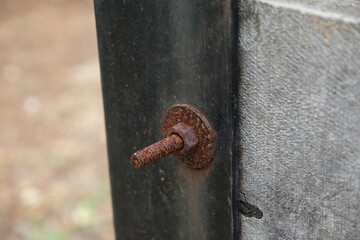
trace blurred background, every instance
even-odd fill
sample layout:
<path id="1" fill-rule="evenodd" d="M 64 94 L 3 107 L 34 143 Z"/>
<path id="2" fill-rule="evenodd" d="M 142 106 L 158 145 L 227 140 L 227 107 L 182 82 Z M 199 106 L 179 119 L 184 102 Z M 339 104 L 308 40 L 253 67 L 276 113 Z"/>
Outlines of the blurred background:
<path id="1" fill-rule="evenodd" d="M 9 240 L 25 239 L 23 240 L 114 239 L 105 137 L 97 46 L 93 2 L 89 0 L 0 0 L 0 239 Z"/>

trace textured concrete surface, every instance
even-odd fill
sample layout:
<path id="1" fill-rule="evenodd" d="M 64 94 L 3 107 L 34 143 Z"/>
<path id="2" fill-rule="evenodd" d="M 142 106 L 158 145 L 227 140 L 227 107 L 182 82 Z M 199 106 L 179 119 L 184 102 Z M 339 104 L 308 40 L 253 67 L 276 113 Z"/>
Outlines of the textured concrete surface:
<path id="1" fill-rule="evenodd" d="M 291 9 L 301 13 L 306 14 L 316 15 L 320 17 L 327 18 L 338 19 L 342 21 L 349 22 L 360 22 L 360 0 L 259 0 L 256 2 L 265 3 L 274 7 L 279 7 L 287 9 Z"/>
<path id="2" fill-rule="evenodd" d="M 357 1 L 271 1 L 240 1 L 240 61 L 241 75 L 240 90 L 241 136 L 242 156 L 241 160 L 242 190 L 246 195 L 249 202 L 258 206 L 264 213 L 263 219 L 242 218 L 242 239 L 359 239 L 360 233 L 360 89 L 360 21 Z M 354 6 L 351 10 L 346 6 Z"/>

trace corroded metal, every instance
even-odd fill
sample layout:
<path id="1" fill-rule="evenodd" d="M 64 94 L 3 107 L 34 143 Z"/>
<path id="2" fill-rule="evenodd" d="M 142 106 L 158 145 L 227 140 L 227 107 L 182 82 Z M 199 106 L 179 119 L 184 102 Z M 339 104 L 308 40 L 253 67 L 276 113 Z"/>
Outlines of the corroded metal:
<path id="1" fill-rule="evenodd" d="M 198 140 L 196 148 L 191 152 L 184 154 L 179 150 L 174 152 L 174 155 L 180 160 L 185 163 L 188 167 L 193 168 L 202 168 L 210 165 L 214 158 L 216 150 L 216 136 L 215 132 L 206 118 L 201 112 L 194 107 L 186 104 L 177 104 L 169 108 L 165 116 L 163 127 L 164 134 L 167 136 L 174 125 L 181 123 L 190 126 L 194 132 Z"/>
<path id="2" fill-rule="evenodd" d="M 183 148 L 179 149 L 177 149 L 179 153 L 180 154 L 184 155 L 191 154 L 195 150 L 198 145 L 198 139 L 194 131 L 191 126 L 188 125 L 183 123 L 178 123 L 166 129 L 165 136 L 171 136 L 172 134 L 176 134 L 180 136 L 184 143 Z"/>
<path id="3" fill-rule="evenodd" d="M 134 153 L 131 158 L 132 163 L 135 167 L 139 168 L 165 157 L 173 153 L 180 160 L 186 164 L 189 168 L 202 168 L 208 166 L 212 161 L 214 157 L 216 149 L 216 135 L 210 124 L 202 113 L 192 106 L 184 104 L 178 104 L 171 107 L 166 113 L 163 128 L 165 139 L 164 139 Z"/>
<path id="4" fill-rule="evenodd" d="M 182 138 L 176 134 L 173 134 L 145 148 L 138 151 L 132 155 L 131 160 L 133 165 L 138 168 L 142 167 L 155 161 L 165 157 L 169 155 L 175 151 L 175 150 L 179 150 L 183 148 L 184 144 Z"/>

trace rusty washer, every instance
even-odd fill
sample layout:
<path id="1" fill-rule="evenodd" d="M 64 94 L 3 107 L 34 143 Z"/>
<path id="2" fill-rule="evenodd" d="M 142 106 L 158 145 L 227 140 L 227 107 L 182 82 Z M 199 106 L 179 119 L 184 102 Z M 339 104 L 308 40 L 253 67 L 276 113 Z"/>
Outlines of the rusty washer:
<path id="1" fill-rule="evenodd" d="M 189 168 L 202 168 L 210 165 L 214 158 L 216 150 L 216 135 L 210 124 L 202 113 L 192 106 L 185 104 L 177 104 L 168 109 L 163 124 L 164 139 L 134 153 L 131 158 L 133 165 L 138 168 L 147 165 L 172 153 L 180 160 L 186 164 Z"/>
<path id="2" fill-rule="evenodd" d="M 206 118 L 199 110 L 192 106 L 185 104 L 176 104 L 168 109 L 167 113 L 166 113 L 163 125 L 163 131 L 166 136 L 179 124 L 184 125 L 190 127 L 195 134 L 198 140 L 196 146 L 185 154 L 180 150 L 174 151 L 174 155 L 180 160 L 185 163 L 188 167 L 193 168 L 202 168 L 210 165 L 214 158 L 216 151 L 217 146 L 216 141 L 216 136 L 215 132 L 209 122 Z M 183 144 L 186 146 L 186 143 Z"/>

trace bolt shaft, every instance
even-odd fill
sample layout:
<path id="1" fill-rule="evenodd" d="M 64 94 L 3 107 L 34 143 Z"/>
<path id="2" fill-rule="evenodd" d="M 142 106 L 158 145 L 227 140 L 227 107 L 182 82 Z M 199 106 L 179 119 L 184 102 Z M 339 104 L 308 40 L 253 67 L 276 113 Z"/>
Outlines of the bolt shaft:
<path id="1" fill-rule="evenodd" d="M 175 134 L 173 134 L 168 137 L 153 144 L 145 148 L 138 151 L 131 156 L 131 160 L 133 165 L 138 168 L 142 167 L 148 164 L 165 157 L 169 155 L 175 151 L 178 150 L 182 149 L 184 147 L 184 143 L 182 139 L 179 135 Z"/>

